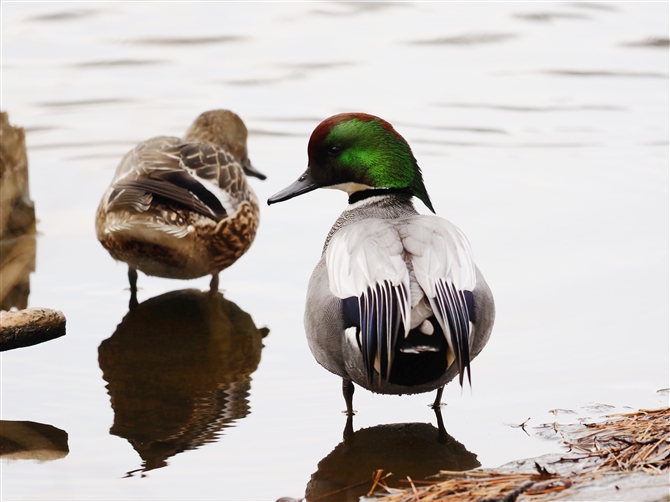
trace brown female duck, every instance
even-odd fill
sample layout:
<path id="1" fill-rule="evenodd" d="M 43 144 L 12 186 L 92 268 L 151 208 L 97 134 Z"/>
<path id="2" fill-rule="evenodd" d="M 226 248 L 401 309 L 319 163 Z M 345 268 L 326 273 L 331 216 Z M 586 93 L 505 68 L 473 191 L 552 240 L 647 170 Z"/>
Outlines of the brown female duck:
<path id="1" fill-rule="evenodd" d="M 246 144 L 247 130 L 243 122 L 235 113 L 225 110 L 213 110 L 201 114 L 190 127 L 183 139 L 165 136 L 155 137 L 141 143 L 123 157 L 97 211 L 96 222 L 97 238 L 114 259 L 128 263 L 132 295 L 136 293 L 137 270 L 153 276 L 181 279 L 190 279 L 212 274 L 211 289 L 218 290 L 218 273 L 230 266 L 248 250 L 254 239 L 259 222 L 259 209 L 256 196 L 247 182 L 246 175 L 265 179 L 264 175 L 254 169 L 249 161 Z"/>

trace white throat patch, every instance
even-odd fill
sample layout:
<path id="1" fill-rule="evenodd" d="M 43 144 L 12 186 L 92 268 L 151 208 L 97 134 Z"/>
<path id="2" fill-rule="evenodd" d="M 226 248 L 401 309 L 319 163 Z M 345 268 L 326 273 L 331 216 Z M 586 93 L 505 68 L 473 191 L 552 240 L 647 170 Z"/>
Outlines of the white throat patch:
<path id="1" fill-rule="evenodd" d="M 362 184 L 353 182 L 346 182 L 348 183 L 343 183 L 326 187 L 324 188 L 334 189 L 338 189 L 343 191 L 350 195 L 358 191 L 364 190 L 368 190 L 374 188 L 367 185 Z"/>

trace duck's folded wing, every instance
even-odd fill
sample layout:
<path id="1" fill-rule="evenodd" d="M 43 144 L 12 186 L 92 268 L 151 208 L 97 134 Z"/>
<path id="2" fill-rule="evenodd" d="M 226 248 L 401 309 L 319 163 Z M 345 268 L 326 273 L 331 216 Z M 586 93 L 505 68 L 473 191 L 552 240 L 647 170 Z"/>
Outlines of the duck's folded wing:
<path id="1" fill-rule="evenodd" d="M 150 193 L 161 198 L 168 203 L 175 203 L 187 209 L 211 218 L 218 221 L 227 215 L 225 210 L 218 200 L 208 192 L 204 191 L 201 186 L 192 182 L 187 175 L 183 174 L 179 176 L 171 176 L 169 180 L 157 178 L 138 178 L 134 180 L 126 180 L 115 183 L 113 188 L 135 193 Z M 203 198 L 207 203 L 203 202 L 197 195 Z"/>
<path id="2" fill-rule="evenodd" d="M 380 377 L 388 380 L 393 360 L 393 354 L 400 323 L 408 330 L 411 306 L 409 287 L 409 274 L 403 258 L 403 246 L 397 231 L 392 224 L 384 220 L 365 220 L 364 222 L 350 224 L 334 234 L 326 251 L 326 260 L 330 290 L 337 297 L 343 300 L 343 314 L 348 325 L 356 327 L 364 363 L 369 381 L 372 381 L 376 361 Z"/>
<path id="3" fill-rule="evenodd" d="M 119 177 L 112 187 L 117 191 L 110 196 L 110 204 L 117 198 L 116 205 L 126 200 L 132 207 L 133 201 L 128 201 L 131 195 L 135 194 L 139 197 L 148 193 L 158 197 L 168 204 L 176 204 L 186 209 L 218 221 L 235 211 L 228 191 L 219 188 L 222 182 L 234 188 L 228 168 L 224 174 L 221 169 L 222 163 L 232 161 L 225 153 L 209 145 L 181 144 L 165 141 L 172 138 L 155 138 L 138 146 L 123 162 L 132 165 L 132 169 L 125 168 L 123 176 Z"/>
<path id="4" fill-rule="evenodd" d="M 469 243 L 462 232 L 450 222 L 436 216 L 422 216 L 412 219 L 412 224 L 399 227 L 403 246 L 411 256 L 412 265 L 417 282 L 426 295 L 436 318 L 446 336 L 448 345 L 455 356 L 459 371 L 459 380 L 462 385 L 465 372 L 470 382 L 470 351 L 469 342 L 472 329 L 473 309 L 473 292 L 476 282 L 476 273 Z"/>

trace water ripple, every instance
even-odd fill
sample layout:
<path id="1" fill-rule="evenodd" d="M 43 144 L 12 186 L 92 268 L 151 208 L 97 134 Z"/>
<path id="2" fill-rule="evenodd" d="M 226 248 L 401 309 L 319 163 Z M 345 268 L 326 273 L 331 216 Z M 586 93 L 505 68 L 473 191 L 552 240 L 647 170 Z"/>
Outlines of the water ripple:
<path id="1" fill-rule="evenodd" d="M 613 105 L 564 105 L 542 106 L 526 106 L 504 105 L 481 103 L 438 103 L 436 106 L 456 108 L 472 108 L 519 112 L 554 112 L 577 111 L 625 111 L 626 109 L 622 107 Z"/>
<path id="2" fill-rule="evenodd" d="M 176 46 L 198 45 L 237 42 L 249 39 L 246 37 L 231 35 L 223 35 L 221 36 L 184 37 L 156 37 L 140 38 L 131 40 L 131 43 L 143 45 Z"/>
<path id="3" fill-rule="evenodd" d="M 92 16 L 98 14 L 99 11 L 87 9 L 78 9 L 70 11 L 54 12 L 55 13 L 33 16 L 27 19 L 27 21 L 36 21 L 40 22 L 44 21 L 49 22 L 53 22 L 68 21 Z"/>
<path id="4" fill-rule="evenodd" d="M 444 37 L 422 40 L 409 41 L 408 44 L 413 45 L 457 45 L 461 46 L 466 45 L 475 45 L 495 43 L 518 37 L 518 34 L 508 33 L 473 33 L 450 37 Z"/>
<path id="5" fill-rule="evenodd" d="M 320 123 L 323 119 L 323 117 L 310 117 L 305 116 L 301 117 L 257 117 L 254 119 L 260 121 L 277 122 L 301 122 Z"/>
<path id="6" fill-rule="evenodd" d="M 39 144 L 30 146 L 30 150 L 53 150 L 58 149 L 81 148 L 98 148 L 103 145 L 112 146 L 120 146 L 127 147 L 136 143 L 136 141 L 120 141 L 104 140 L 106 141 L 85 142 L 51 143 Z"/>
<path id="7" fill-rule="evenodd" d="M 116 104 L 133 102 L 134 100 L 126 98 L 103 98 L 99 99 L 80 100 L 68 101 L 58 101 L 37 103 L 38 106 L 53 108 L 62 107 L 74 107 L 96 105 Z"/>
<path id="8" fill-rule="evenodd" d="M 648 37 L 640 41 L 634 42 L 626 42 L 619 45 L 628 47 L 645 48 L 666 48 L 670 47 L 670 40 L 666 37 Z"/>
<path id="9" fill-rule="evenodd" d="M 522 13 L 514 14 L 513 17 L 522 20 L 534 22 L 550 22 L 559 19 L 568 19 L 591 20 L 593 17 L 583 14 L 556 12 L 533 12 L 531 13 Z"/>
<path id="10" fill-rule="evenodd" d="M 235 79 L 222 81 L 226 84 L 238 86 L 257 86 L 270 85 L 286 81 L 295 80 L 305 78 L 305 74 L 298 72 L 287 74 L 287 75 L 276 77 L 263 77 L 243 79 Z"/>
<path id="11" fill-rule="evenodd" d="M 396 124 L 401 126 L 432 130 L 444 131 L 463 132 L 483 133 L 504 134 L 508 134 L 508 132 L 502 129 L 497 128 L 481 127 L 452 126 L 429 125 L 403 122 L 396 122 Z"/>
<path id="12" fill-rule="evenodd" d="M 615 12 L 619 10 L 615 7 L 606 3 L 586 2 L 575 2 L 567 4 L 572 7 L 573 7 L 604 11 Z"/>
<path id="13" fill-rule="evenodd" d="M 278 65 L 278 66 L 291 69 L 298 70 L 323 70 L 355 65 L 356 63 L 344 61 L 339 62 L 312 63 L 294 63 Z"/>
<path id="14" fill-rule="evenodd" d="M 402 7 L 411 7 L 413 4 L 402 2 L 334 2 L 338 6 L 335 8 L 342 8 L 339 6 L 346 6 L 347 10 L 345 11 L 341 10 L 335 11 L 337 10 L 314 9 L 309 12 L 313 14 L 331 16 L 351 16 L 355 15 L 381 11 L 389 8 Z"/>
<path id="15" fill-rule="evenodd" d="M 122 59 L 116 60 L 107 60 L 91 61 L 73 64 L 72 67 L 80 68 L 103 67 L 137 66 L 153 65 L 167 63 L 163 60 L 144 60 Z"/>
<path id="16" fill-rule="evenodd" d="M 668 73 L 646 72 L 622 71 L 594 70 L 545 70 L 540 72 L 540 73 L 552 75 L 563 76 L 590 77 L 623 77 L 646 78 L 668 78 Z"/>
<path id="17" fill-rule="evenodd" d="M 598 147 L 603 145 L 596 143 L 578 142 L 534 143 L 530 142 L 510 144 L 498 143 L 472 142 L 420 139 L 413 139 L 411 143 L 421 144 L 462 147 L 478 147 L 501 148 L 508 148 L 513 149 L 520 148 L 524 149 L 531 148 L 535 149 L 548 148 L 581 148 Z"/>
<path id="18" fill-rule="evenodd" d="M 294 133 L 283 131 L 273 131 L 261 129 L 249 129 L 247 133 L 251 136 L 273 136 L 278 137 L 276 136 L 287 137 L 302 137 L 305 135 L 301 133 Z"/>

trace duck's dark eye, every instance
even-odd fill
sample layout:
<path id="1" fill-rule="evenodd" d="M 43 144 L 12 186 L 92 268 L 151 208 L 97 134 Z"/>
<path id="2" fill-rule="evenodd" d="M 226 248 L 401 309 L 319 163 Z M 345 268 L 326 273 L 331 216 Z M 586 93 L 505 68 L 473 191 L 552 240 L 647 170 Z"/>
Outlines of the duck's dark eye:
<path id="1" fill-rule="evenodd" d="M 331 146 L 328 150 L 329 155 L 334 156 L 335 156 L 339 155 L 341 151 L 340 147 L 336 146 Z"/>

